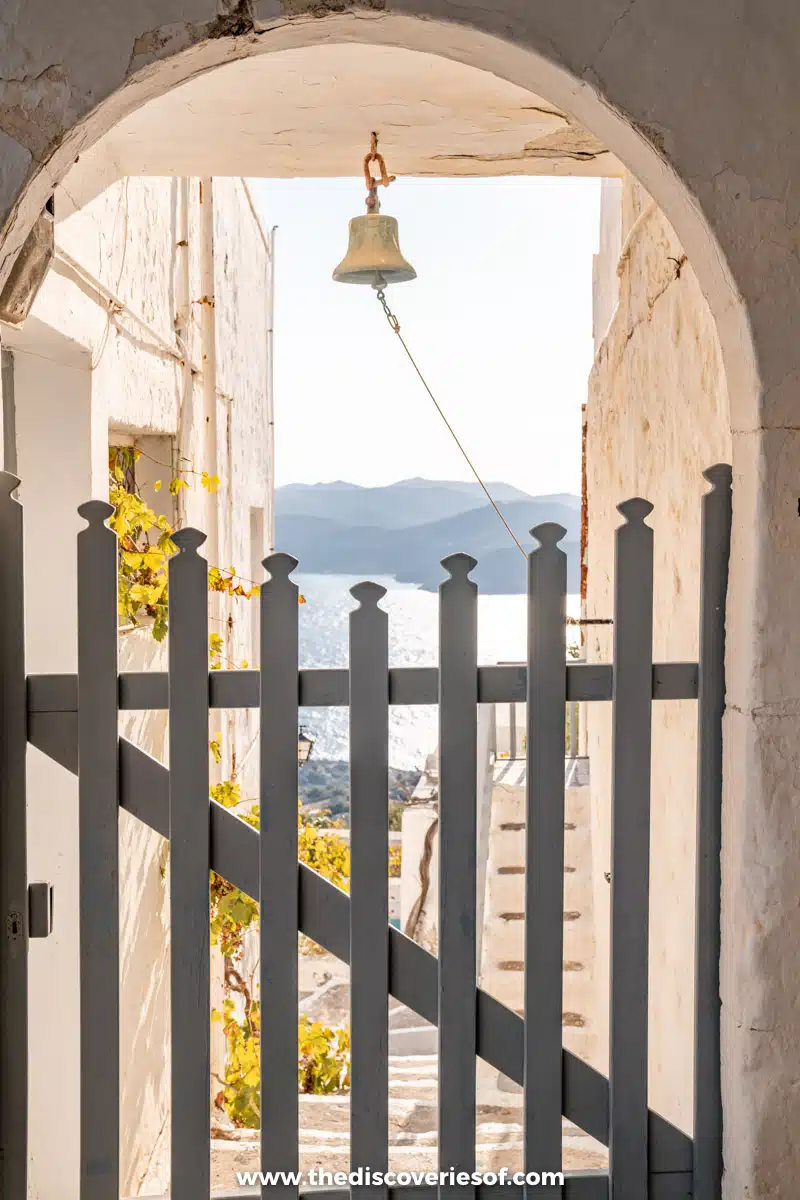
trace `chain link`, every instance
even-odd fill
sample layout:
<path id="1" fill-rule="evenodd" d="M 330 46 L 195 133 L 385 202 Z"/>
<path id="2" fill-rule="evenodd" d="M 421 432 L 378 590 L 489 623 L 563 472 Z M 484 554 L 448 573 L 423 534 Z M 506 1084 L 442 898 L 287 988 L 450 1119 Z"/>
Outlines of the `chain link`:
<path id="1" fill-rule="evenodd" d="M 389 307 L 388 303 L 386 299 L 384 290 L 381 288 L 377 290 L 377 297 L 381 305 L 387 320 L 394 332 L 399 335 L 400 331 L 400 323 Z"/>

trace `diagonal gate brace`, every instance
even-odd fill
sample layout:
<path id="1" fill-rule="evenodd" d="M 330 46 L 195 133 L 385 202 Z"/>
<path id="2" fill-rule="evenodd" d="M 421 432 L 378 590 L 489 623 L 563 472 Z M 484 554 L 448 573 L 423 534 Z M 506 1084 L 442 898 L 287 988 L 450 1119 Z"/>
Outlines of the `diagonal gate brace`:
<path id="1" fill-rule="evenodd" d="M 169 835 L 169 769 L 122 737 L 119 742 L 120 806 L 167 839 Z M 302 864 L 299 875 L 300 931 L 345 963 L 349 962 L 349 898 L 345 893 Z M 210 801 L 211 869 L 252 897 L 258 894 L 259 832 L 216 803 Z M 437 1023 L 437 958 L 392 927 L 390 931 L 390 994 L 433 1025 Z M 479 1057 L 520 1085 L 523 1081 L 523 1019 L 479 988 L 477 992 L 477 1048 Z M 564 1116 L 605 1146 L 609 1135 L 609 1086 L 607 1078 L 564 1048 L 562 1052 Z M 78 774 L 77 725 L 75 712 L 30 712 L 28 741 L 72 773 Z M 649 1117 L 650 1174 L 680 1178 L 692 1170 L 692 1140 L 652 1110 Z"/>

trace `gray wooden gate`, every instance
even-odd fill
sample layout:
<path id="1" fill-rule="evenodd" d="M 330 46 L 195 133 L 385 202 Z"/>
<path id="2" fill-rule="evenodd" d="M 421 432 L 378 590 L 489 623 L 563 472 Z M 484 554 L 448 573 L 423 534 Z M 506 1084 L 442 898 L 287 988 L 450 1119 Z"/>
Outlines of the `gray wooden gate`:
<path id="1" fill-rule="evenodd" d="M 652 507 L 640 498 L 621 504 L 615 556 L 614 664 L 567 663 L 565 639 L 566 562 L 560 526 L 540 525 L 529 561 L 529 648 L 527 666 L 477 666 L 477 588 L 468 576 L 476 561 L 460 553 L 443 560 L 448 577 L 440 586 L 440 659 L 438 668 L 389 668 L 383 589 L 369 582 L 353 587 L 349 670 L 298 670 L 296 559 L 272 554 L 261 594 L 261 670 L 209 672 L 207 573 L 201 534 L 188 528 L 174 536 L 180 552 L 169 563 L 169 673 L 117 673 L 117 541 L 105 523 L 111 507 L 92 501 L 79 510 L 89 525 L 79 536 L 78 674 L 24 677 L 21 507 L 12 497 L 16 478 L 0 477 L 0 766 L 2 894 L 6 925 L 0 991 L 4 1019 L 0 1069 L 1 1196 L 16 1200 L 26 1197 L 27 939 L 48 933 L 47 890 L 27 882 L 25 860 L 25 738 L 80 778 L 81 1200 L 117 1200 L 119 1193 L 119 968 L 118 823 L 120 806 L 170 840 L 171 850 L 172 1199 L 201 1200 L 209 1195 L 209 875 L 211 869 L 262 902 L 260 994 L 265 1014 L 261 1170 L 296 1170 L 298 1161 L 297 1046 L 297 931 L 350 964 L 352 988 L 352 1164 L 382 1172 L 388 1165 L 388 995 L 439 1026 L 439 1155 L 442 1170 L 474 1171 L 476 1055 L 524 1086 L 525 1171 L 561 1171 L 561 1114 L 609 1148 L 609 1171 L 566 1174 L 564 1186 L 523 1190 L 577 1200 L 719 1200 L 721 1170 L 721 1115 L 719 1065 L 719 908 L 724 619 L 730 528 L 730 468 L 718 465 L 705 473 L 712 486 L 703 501 L 702 596 L 698 663 L 652 662 L 653 533 L 644 521 Z M 697 699 L 699 749 L 695 1089 L 695 1137 L 689 1138 L 647 1107 L 651 703 Z M 611 884 L 611 1047 L 608 1079 L 562 1048 L 562 955 L 565 705 L 568 701 L 609 702 L 613 705 L 613 830 Z M 476 986 L 476 705 L 527 701 L 526 1021 Z M 440 727 L 440 899 L 438 959 L 388 925 L 387 790 L 389 705 L 438 704 Z M 297 861 L 297 706 L 349 705 L 351 740 L 351 889 L 349 897 Z M 261 710 L 261 834 L 209 799 L 208 709 L 237 707 Z M 169 710 L 169 770 L 118 735 L 119 710 Z M 475 1188 L 444 1185 L 440 1191 L 468 1200 Z M 506 1185 L 497 1191 L 511 1200 L 524 1189 Z M 385 1188 L 352 1189 L 379 1200 Z M 436 1188 L 416 1188 L 413 1200 L 425 1200 Z"/>

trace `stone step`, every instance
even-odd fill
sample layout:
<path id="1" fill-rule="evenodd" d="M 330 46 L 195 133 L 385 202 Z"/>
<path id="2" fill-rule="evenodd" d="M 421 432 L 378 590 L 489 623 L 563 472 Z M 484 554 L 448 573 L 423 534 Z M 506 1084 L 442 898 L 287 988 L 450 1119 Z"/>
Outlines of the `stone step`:
<path id="1" fill-rule="evenodd" d="M 395 1079 L 436 1078 L 438 1074 L 438 1065 L 435 1059 L 432 1063 L 423 1063 L 419 1065 L 413 1065 L 413 1055 L 411 1061 L 406 1060 L 400 1065 L 389 1064 L 389 1080 Z M 427 1056 L 418 1056 L 422 1058 Z"/>
<path id="2" fill-rule="evenodd" d="M 491 1119 L 478 1121 L 476 1143 L 476 1168 L 483 1171 L 501 1169 L 518 1170 L 522 1168 L 522 1127 L 519 1121 Z M 329 1130 L 321 1124 L 313 1128 L 302 1128 L 300 1148 L 300 1169 L 306 1172 L 314 1168 L 330 1171 L 348 1171 L 350 1167 L 349 1130 Z M 438 1170 L 438 1137 L 435 1129 L 427 1130 L 404 1129 L 391 1133 L 389 1154 L 390 1170 Z M 258 1170 L 258 1139 L 249 1133 L 231 1140 L 212 1139 L 212 1186 L 216 1188 L 235 1185 L 235 1172 Z M 562 1141 L 565 1170 L 604 1169 L 607 1165 L 607 1155 L 604 1149 L 566 1120 L 563 1124 Z M 307 1100 L 319 1101 L 333 1099 L 329 1097 L 308 1097 Z"/>
<path id="3" fill-rule="evenodd" d="M 412 1027 L 418 1027 L 421 1023 L 421 1019 L 419 1015 L 404 1005 L 394 1002 L 390 1007 L 389 1018 L 389 1026 L 391 1031 L 405 1029 Z M 431 1025 L 428 1025 L 429 1028 L 435 1028 Z"/>
<path id="4" fill-rule="evenodd" d="M 397 1078 L 390 1074 L 389 1081 L 389 1097 L 396 1095 L 400 1097 L 418 1094 L 419 1096 L 428 1095 L 435 1095 L 438 1088 L 438 1079 L 436 1075 L 432 1077 Z"/>
<path id="5" fill-rule="evenodd" d="M 390 1054 L 389 1059 L 389 1069 L 401 1070 L 405 1067 L 435 1067 L 439 1061 L 439 1054 Z"/>
<path id="6" fill-rule="evenodd" d="M 389 1048 L 394 1054 L 411 1055 L 421 1055 L 435 1052 L 437 1048 L 437 1028 L 430 1024 L 419 1024 L 404 1028 L 390 1029 L 389 1036 Z"/>
<path id="7" fill-rule="evenodd" d="M 498 872 L 490 873 L 487 882 L 488 902 L 492 912 L 524 912 L 525 902 L 525 884 L 524 867 L 508 863 L 505 868 Z M 578 907 L 586 892 L 587 878 L 579 872 L 576 867 L 567 863 L 565 867 L 564 880 L 564 906 L 567 911 Z"/>
<path id="8" fill-rule="evenodd" d="M 476 1144 L 487 1145 L 497 1143 L 522 1145 L 522 1126 L 515 1122 L 496 1122 L 478 1122 L 476 1126 Z M 307 1145 L 328 1145 L 336 1147 L 349 1145 L 349 1130 L 333 1130 L 312 1128 L 302 1130 L 302 1144 Z M 436 1128 L 418 1131 L 398 1132 L 392 1139 L 392 1144 L 397 1146 L 416 1145 L 435 1147 L 438 1143 L 438 1132 Z"/>

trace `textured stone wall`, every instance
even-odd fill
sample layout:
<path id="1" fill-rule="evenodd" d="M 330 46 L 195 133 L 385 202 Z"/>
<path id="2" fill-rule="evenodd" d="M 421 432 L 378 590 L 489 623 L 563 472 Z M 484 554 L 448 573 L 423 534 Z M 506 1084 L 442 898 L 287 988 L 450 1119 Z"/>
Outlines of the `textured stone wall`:
<path id="1" fill-rule="evenodd" d="M 698 646 L 701 495 L 709 489 L 700 472 L 717 461 L 730 461 L 731 441 L 725 377 L 714 323 L 694 272 L 673 229 L 642 188 L 628 176 L 620 197 L 606 194 L 605 203 L 617 204 L 622 234 L 618 305 L 608 330 L 598 330 L 599 344 L 590 378 L 587 409 L 588 559 L 587 617 L 613 617 L 614 530 L 622 521 L 615 505 L 633 496 L 642 495 L 655 505 L 647 523 L 654 529 L 654 656 L 656 660 L 696 660 Z M 656 703 L 653 710 L 651 908 L 651 1103 L 683 1128 L 691 1129 L 692 1095 L 694 882 L 696 705 L 693 701 Z M 597 929 L 598 1025 L 607 1032 L 609 886 L 605 876 L 610 867 L 611 706 L 586 705 L 592 784 L 595 909 Z M 589 661 L 612 661 L 612 631 L 599 625 L 589 630 L 586 645 Z M 599 263 L 604 280 L 618 262 Z M 601 1048 L 600 1065 L 605 1068 L 606 1048 Z"/>

